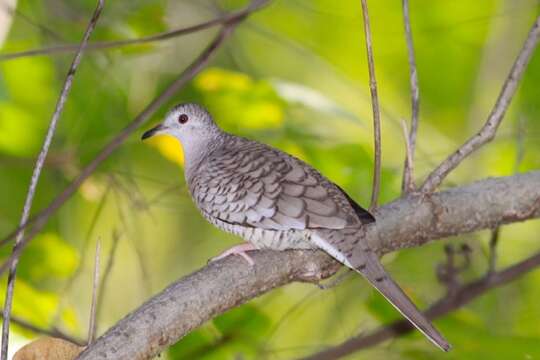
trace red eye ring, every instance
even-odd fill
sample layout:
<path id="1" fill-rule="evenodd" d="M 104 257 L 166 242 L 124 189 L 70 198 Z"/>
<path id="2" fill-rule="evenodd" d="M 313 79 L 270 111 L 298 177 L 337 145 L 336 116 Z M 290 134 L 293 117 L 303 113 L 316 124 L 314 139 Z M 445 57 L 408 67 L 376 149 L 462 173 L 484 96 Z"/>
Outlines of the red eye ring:
<path id="1" fill-rule="evenodd" d="M 186 124 L 189 119 L 187 115 L 185 114 L 180 114 L 178 118 L 178 122 L 181 124 Z"/>

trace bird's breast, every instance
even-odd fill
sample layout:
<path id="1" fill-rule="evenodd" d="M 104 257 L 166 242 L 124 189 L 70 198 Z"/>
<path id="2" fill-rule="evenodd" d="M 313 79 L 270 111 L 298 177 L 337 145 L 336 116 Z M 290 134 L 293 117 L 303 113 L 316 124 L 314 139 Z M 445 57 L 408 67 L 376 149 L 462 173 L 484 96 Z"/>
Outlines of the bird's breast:
<path id="1" fill-rule="evenodd" d="M 251 243 L 256 247 L 260 249 L 284 250 L 293 249 L 313 249 L 315 247 L 311 240 L 311 236 L 312 232 L 308 230 L 289 230 L 285 231 L 264 229 L 255 227 L 229 223 L 221 220 L 203 212 L 204 217 L 215 226 L 224 231 L 238 236 Z"/>

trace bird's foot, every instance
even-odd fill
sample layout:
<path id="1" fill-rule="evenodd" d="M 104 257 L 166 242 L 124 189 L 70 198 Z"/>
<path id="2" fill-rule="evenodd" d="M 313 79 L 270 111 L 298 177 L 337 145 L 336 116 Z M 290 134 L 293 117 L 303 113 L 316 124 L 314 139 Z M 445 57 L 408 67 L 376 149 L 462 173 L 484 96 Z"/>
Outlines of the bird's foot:
<path id="1" fill-rule="evenodd" d="M 227 250 L 218 256 L 211 259 L 210 262 L 213 262 L 226 257 L 230 255 L 235 255 L 240 256 L 247 261 L 250 266 L 254 266 L 255 262 L 246 252 L 256 250 L 258 249 L 252 244 L 247 242 L 242 244 L 237 245 Z"/>

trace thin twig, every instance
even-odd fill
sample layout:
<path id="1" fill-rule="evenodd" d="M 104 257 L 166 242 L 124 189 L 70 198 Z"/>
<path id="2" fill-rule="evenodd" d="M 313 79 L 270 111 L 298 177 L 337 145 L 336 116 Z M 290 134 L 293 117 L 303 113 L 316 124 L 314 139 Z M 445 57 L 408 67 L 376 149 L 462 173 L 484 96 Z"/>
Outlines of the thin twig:
<path id="1" fill-rule="evenodd" d="M 82 345 L 85 343 L 83 340 L 68 334 L 67 334 L 55 327 L 51 328 L 43 328 L 34 324 L 33 324 L 28 321 L 13 315 L 11 315 L 10 322 L 24 329 L 36 334 L 49 336 L 51 337 L 60 338 L 70 342 L 78 345 Z M 0 313 L 3 311 L 0 309 Z"/>
<path id="2" fill-rule="evenodd" d="M 142 283 L 144 290 L 147 294 L 150 294 L 152 289 L 151 282 L 151 276 L 146 264 L 147 259 L 144 252 L 141 248 L 139 243 L 132 238 L 131 244 L 135 253 L 136 257 L 141 273 L 142 279 Z M 128 222 L 129 215 L 127 217 L 122 206 L 125 202 L 121 201 L 120 194 L 116 191 L 113 193 L 115 194 L 119 220 L 123 227 L 124 233 L 128 234 L 131 227 Z M 116 183 L 118 187 L 122 186 L 112 176 L 110 180 Z M 138 234 L 141 233 L 135 230 L 133 234 Z M 134 216 L 137 214 L 133 214 Z"/>
<path id="3" fill-rule="evenodd" d="M 91 307 L 89 325 L 87 343 L 89 346 L 95 339 L 97 323 L 96 320 L 97 308 L 97 304 L 98 294 L 100 287 L 100 262 L 101 242 L 99 239 L 96 244 L 95 254 L 93 282 Z"/>
<path id="4" fill-rule="evenodd" d="M 2 274 L 20 254 L 22 249 L 42 228 L 51 215 L 63 205 L 77 190 L 80 186 L 98 167 L 101 163 L 105 160 L 135 131 L 143 124 L 167 101 L 188 82 L 205 67 L 211 57 L 222 44 L 231 34 L 233 30 L 243 18 L 226 23 L 210 44 L 179 76 L 176 80 L 172 83 L 156 98 L 127 126 L 101 150 L 99 154 L 84 168 L 76 179 L 44 209 L 1 241 L 0 246 L 4 245 L 29 225 L 34 225 L 30 234 L 21 242 L 21 246 L 16 249 L 12 254 L 0 267 L 0 274 Z M 261 6 L 250 6 L 250 8 L 259 9 Z M 258 4 L 265 1 L 254 1 Z"/>
<path id="5" fill-rule="evenodd" d="M 98 0 L 97 6 L 88 25 L 73 61 L 70 67 L 67 75 L 54 112 L 51 119 L 44 143 L 36 161 L 26 198 L 20 223 L 22 226 L 26 223 L 28 219 L 36 189 L 46 157 L 56 129 L 57 123 L 59 119 L 70 91 L 75 73 L 80 63 L 83 52 L 88 42 L 90 36 L 96 25 L 104 5 L 104 0 Z M 18 259 L 18 254 L 9 265 L 9 274 L 3 313 L 2 334 L 2 342 L 1 346 L 0 359 L 4 360 L 7 359 L 9 336 L 9 328 L 10 316 L 12 305 Z M 13 254 L 22 252 L 24 231 L 20 231 L 17 236 L 13 250 Z"/>
<path id="6" fill-rule="evenodd" d="M 492 231 L 489 244 L 489 250 L 488 267 L 487 274 L 490 276 L 494 274 L 496 269 L 497 255 L 497 248 L 499 237 L 500 231 L 500 227 L 498 227 L 493 230 Z"/>
<path id="7" fill-rule="evenodd" d="M 525 70 L 540 38 L 540 15 L 535 21 L 521 50 L 512 67 L 511 71 L 506 79 L 495 105 L 490 113 L 486 122 L 479 132 L 469 139 L 458 149 L 446 159 L 434 170 L 429 175 L 421 188 L 422 193 L 431 193 L 439 186 L 446 176 L 462 162 L 467 157 L 473 152 L 492 140 L 495 136 L 498 128 L 501 123 L 515 93 Z"/>
<path id="8" fill-rule="evenodd" d="M 108 258 L 99 287 L 97 304 L 96 311 L 96 320 L 100 320 L 100 312 L 102 308 L 106 288 L 114 263 L 118 246 L 119 241 L 122 235 L 114 229 L 112 236 L 113 241 L 110 249 Z"/>
<path id="9" fill-rule="evenodd" d="M 53 30 L 44 25 L 39 23 L 35 21 L 31 18 L 23 13 L 15 7 L 13 7 L 6 3 L 2 3 L 0 6 L 2 6 L 4 11 L 12 16 L 16 16 L 18 17 L 28 24 L 35 27 L 40 30 L 44 33 L 57 40 L 64 40 L 61 35 L 60 35 Z M 79 44 L 73 44 L 73 51 L 77 51 L 79 47 Z"/>
<path id="10" fill-rule="evenodd" d="M 87 49 L 92 51 L 97 50 L 101 50 L 120 47 L 144 44 L 163 41 L 200 31 L 211 28 L 218 25 L 221 25 L 237 21 L 254 11 L 265 5 L 268 1 L 260 1 L 250 7 L 233 13 L 223 15 L 207 21 L 194 25 L 180 28 L 140 38 L 134 39 L 107 41 L 102 41 L 89 43 Z M 47 55 L 70 52 L 74 51 L 79 47 L 75 44 L 67 44 L 38 49 L 29 50 L 18 52 L 0 54 L 0 61 L 11 60 L 24 57 Z"/>
<path id="11" fill-rule="evenodd" d="M 478 280 L 462 285 L 451 294 L 446 295 L 431 306 L 425 313 L 426 317 L 431 320 L 441 317 L 466 305 L 490 290 L 507 284 L 517 279 L 521 276 L 535 269 L 540 266 L 540 253 L 538 253 L 504 270 L 487 275 Z M 367 335 L 361 335 L 350 339 L 342 344 L 305 358 L 302 360 L 322 360 L 337 359 L 366 348 L 372 347 L 390 339 L 404 335 L 414 330 L 410 323 L 404 320 L 400 320 Z"/>
<path id="12" fill-rule="evenodd" d="M 367 4 L 367 0 L 361 0 L 363 19 L 368 65 L 370 83 L 370 91 L 371 95 L 373 116 L 374 134 L 374 165 L 373 184 L 370 208 L 371 209 L 377 208 L 378 199 L 380 190 L 381 168 L 381 129 L 380 114 L 375 68 L 373 54 L 371 34 L 369 17 Z"/>
<path id="13" fill-rule="evenodd" d="M 79 254 L 81 254 L 80 259 L 75 270 L 64 286 L 59 292 L 59 303 L 55 312 L 53 323 L 60 320 L 63 308 L 67 299 L 67 293 L 70 291 L 76 280 L 81 273 L 85 265 L 86 252 L 87 252 L 90 241 L 104 207 L 112 186 L 109 183 L 97 206 L 96 210 L 91 218 L 89 226 L 86 232 L 83 244 Z"/>
<path id="14" fill-rule="evenodd" d="M 401 123 L 404 138 L 406 151 L 406 155 L 404 171 L 402 189 L 403 193 L 408 193 L 415 190 L 414 177 L 414 165 L 413 161 L 414 157 L 414 151 L 411 142 L 410 143 L 411 137 L 409 133 L 408 134 L 407 125 L 403 119 Z"/>
<path id="15" fill-rule="evenodd" d="M 329 281 L 325 283 L 316 283 L 316 286 L 321 290 L 326 290 L 331 289 L 342 283 L 345 280 L 355 273 L 355 272 L 349 269 L 347 269 L 347 271 L 341 274 L 336 275 L 336 276 Z"/>
<path id="16" fill-rule="evenodd" d="M 406 41 L 408 52 L 408 57 L 410 77 L 411 97 L 411 125 L 409 134 L 407 137 L 409 145 L 407 149 L 408 151 L 407 158 L 405 161 L 402 188 L 403 193 L 414 191 L 416 187 L 414 176 L 414 159 L 418 126 L 419 110 L 419 90 L 417 70 L 415 56 L 409 12 L 409 0 L 403 0 L 402 2 L 404 23 Z"/>

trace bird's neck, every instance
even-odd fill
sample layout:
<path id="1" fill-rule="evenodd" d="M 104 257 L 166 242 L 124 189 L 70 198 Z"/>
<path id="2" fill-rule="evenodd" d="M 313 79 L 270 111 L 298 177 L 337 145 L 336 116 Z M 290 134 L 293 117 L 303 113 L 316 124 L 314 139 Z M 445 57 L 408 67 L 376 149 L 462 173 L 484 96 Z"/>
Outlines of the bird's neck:
<path id="1" fill-rule="evenodd" d="M 223 144 L 227 134 L 223 132 L 219 131 L 206 134 L 206 136 L 200 136 L 187 138 L 181 140 L 184 152 L 185 172 L 186 180 L 189 182 L 193 175 L 195 174 L 206 157 Z"/>

